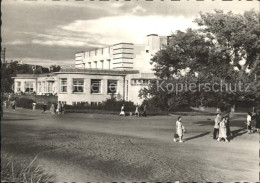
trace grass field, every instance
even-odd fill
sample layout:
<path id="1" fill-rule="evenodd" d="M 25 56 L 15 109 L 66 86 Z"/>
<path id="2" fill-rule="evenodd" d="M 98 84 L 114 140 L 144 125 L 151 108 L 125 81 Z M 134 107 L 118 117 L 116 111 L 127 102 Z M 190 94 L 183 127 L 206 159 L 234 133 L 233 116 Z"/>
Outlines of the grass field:
<path id="1" fill-rule="evenodd" d="M 215 182 L 219 181 L 223 182 L 246 181 L 254 182 L 259 180 L 259 134 L 247 134 L 245 128 L 245 114 L 233 114 L 231 120 L 231 128 L 233 135 L 228 143 L 212 140 L 213 116 L 183 116 L 183 123 L 187 131 L 184 136 L 185 143 L 176 143 L 172 141 L 177 116 L 152 116 L 145 118 L 139 118 L 132 116 L 125 117 L 121 116 L 104 114 L 66 114 L 62 116 L 54 116 L 50 114 L 43 114 L 39 111 L 32 112 L 31 110 L 19 109 L 15 111 L 9 109 L 4 112 L 1 127 L 1 135 L 2 151 L 11 155 L 33 159 L 37 155 L 37 164 L 41 165 L 47 170 L 49 174 L 54 176 L 56 181 L 75 181 L 79 182 L 94 181 L 179 181 Z"/>

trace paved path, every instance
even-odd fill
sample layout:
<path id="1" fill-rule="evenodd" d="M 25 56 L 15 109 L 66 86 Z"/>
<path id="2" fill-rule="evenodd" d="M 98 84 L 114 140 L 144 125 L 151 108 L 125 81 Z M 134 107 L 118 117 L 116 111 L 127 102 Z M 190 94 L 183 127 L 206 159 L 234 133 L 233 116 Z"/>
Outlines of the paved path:
<path id="1" fill-rule="evenodd" d="M 25 156 L 34 157 L 37 153 L 39 163 L 45 166 L 51 174 L 55 174 L 57 181 L 158 181 L 214 181 L 230 182 L 233 181 L 258 181 L 259 169 L 258 165 L 259 159 L 259 134 L 254 134 L 250 135 L 245 133 L 243 119 L 241 116 L 235 116 L 231 120 L 231 129 L 234 134 L 233 139 L 228 143 L 222 142 L 218 142 L 212 139 L 212 134 L 213 118 L 209 116 L 187 116 L 183 117 L 183 123 L 187 130 L 184 137 L 185 143 L 174 143 L 172 140 L 173 133 L 177 116 L 156 116 L 144 118 L 128 117 L 122 117 L 113 115 L 83 114 L 66 114 L 61 116 L 57 116 L 49 114 L 43 114 L 39 111 L 35 111 L 20 109 L 13 111 L 9 109 L 4 114 L 4 118 L 2 122 L 2 150 L 6 152 Z"/>

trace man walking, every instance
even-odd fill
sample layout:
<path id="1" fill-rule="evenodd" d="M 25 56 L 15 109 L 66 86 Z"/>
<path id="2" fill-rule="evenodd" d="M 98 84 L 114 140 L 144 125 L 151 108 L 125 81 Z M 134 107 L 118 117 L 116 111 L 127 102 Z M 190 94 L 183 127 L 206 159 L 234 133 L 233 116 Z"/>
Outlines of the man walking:
<path id="1" fill-rule="evenodd" d="M 217 136 L 218 133 L 219 135 L 219 124 L 221 119 L 220 118 L 220 114 L 218 113 L 215 119 L 215 122 L 213 134 L 213 139 L 217 139 L 216 135 Z"/>

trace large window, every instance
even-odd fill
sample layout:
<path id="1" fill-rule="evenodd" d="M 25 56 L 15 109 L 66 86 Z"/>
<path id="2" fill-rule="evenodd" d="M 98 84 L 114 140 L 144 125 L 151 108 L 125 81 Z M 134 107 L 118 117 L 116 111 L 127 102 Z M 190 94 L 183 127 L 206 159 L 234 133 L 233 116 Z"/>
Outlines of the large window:
<path id="1" fill-rule="evenodd" d="M 33 88 L 33 82 L 25 82 L 25 92 L 32 93 L 33 93 L 34 89 Z"/>
<path id="2" fill-rule="evenodd" d="M 76 78 L 78 79 L 73 79 L 73 92 L 84 92 L 84 79 L 82 79 Z"/>
<path id="3" fill-rule="evenodd" d="M 60 79 L 60 92 L 65 93 L 67 92 L 67 78 L 64 78 Z"/>
<path id="4" fill-rule="evenodd" d="M 101 80 L 99 79 L 91 79 L 91 93 L 101 93 Z"/>
<path id="5" fill-rule="evenodd" d="M 46 93 L 46 89 L 45 82 L 44 80 L 42 83 L 42 92 L 45 93 Z"/>
<path id="6" fill-rule="evenodd" d="M 117 80 L 108 80 L 107 85 L 107 93 L 110 94 L 116 94 L 117 92 L 117 90 L 118 86 L 117 88 L 118 82 Z"/>
<path id="7" fill-rule="evenodd" d="M 38 84 L 38 90 L 41 94 L 42 90 L 42 86 L 40 81 Z"/>
<path id="8" fill-rule="evenodd" d="M 52 93 L 53 91 L 53 83 L 51 82 L 47 82 L 47 93 Z"/>

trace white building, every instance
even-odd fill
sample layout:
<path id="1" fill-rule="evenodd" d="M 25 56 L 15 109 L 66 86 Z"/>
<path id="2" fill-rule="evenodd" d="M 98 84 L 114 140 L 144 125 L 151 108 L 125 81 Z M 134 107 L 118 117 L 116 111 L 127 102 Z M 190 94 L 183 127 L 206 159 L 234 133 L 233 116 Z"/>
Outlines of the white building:
<path id="1" fill-rule="evenodd" d="M 122 99 L 136 103 L 141 104 L 143 99 L 138 98 L 140 89 L 147 87 L 150 81 L 156 79 L 154 74 L 153 67 L 150 62 L 155 53 L 160 50 L 163 46 L 167 44 L 167 37 L 162 37 L 152 34 L 147 36 L 144 44 L 122 43 L 116 44 L 109 47 L 75 54 L 75 69 L 64 69 L 59 72 L 37 75 L 17 75 L 14 79 L 15 82 L 14 93 L 20 92 L 35 93 L 38 95 L 52 94 L 57 95 L 59 101 L 63 101 L 70 105 L 73 105 L 79 103 L 88 103 L 90 104 L 104 101 L 114 95 Z"/>

